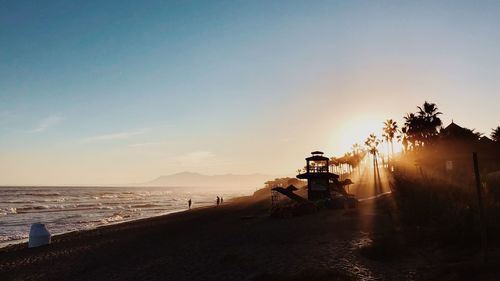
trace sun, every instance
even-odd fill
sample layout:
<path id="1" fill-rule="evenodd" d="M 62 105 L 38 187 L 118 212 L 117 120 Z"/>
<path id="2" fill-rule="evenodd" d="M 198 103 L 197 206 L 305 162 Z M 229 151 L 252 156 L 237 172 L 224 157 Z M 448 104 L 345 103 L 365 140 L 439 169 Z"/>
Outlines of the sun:
<path id="1" fill-rule="evenodd" d="M 368 136 L 373 133 L 379 138 L 381 139 L 383 124 L 384 119 L 377 116 L 359 116 L 349 120 L 349 121 L 336 126 L 335 130 L 332 133 L 332 139 L 330 143 L 332 144 L 331 151 L 333 151 L 335 155 L 343 155 L 344 153 L 352 151 L 352 145 L 356 143 L 364 147 L 364 143 Z"/>
<path id="2" fill-rule="evenodd" d="M 353 118 L 348 121 L 336 126 L 332 132 L 329 150 L 336 156 L 340 156 L 347 152 L 351 152 L 353 144 L 357 143 L 364 148 L 365 144 L 364 143 L 368 136 L 373 133 L 381 140 L 383 140 L 378 147 L 378 149 L 381 155 L 390 155 L 392 148 L 395 154 L 402 152 L 402 145 L 394 138 L 392 147 L 383 139 L 382 134 L 384 125 L 382 121 L 387 120 L 382 116 L 366 116 L 358 116 Z"/>

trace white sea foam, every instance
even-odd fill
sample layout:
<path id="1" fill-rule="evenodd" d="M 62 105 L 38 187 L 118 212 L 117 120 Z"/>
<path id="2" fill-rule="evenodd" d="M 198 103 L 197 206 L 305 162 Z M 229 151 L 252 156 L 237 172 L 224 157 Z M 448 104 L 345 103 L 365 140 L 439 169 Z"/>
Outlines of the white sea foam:
<path id="1" fill-rule="evenodd" d="M 187 199 L 192 198 L 194 207 L 213 204 L 216 195 L 222 195 L 226 198 L 242 195 L 247 195 L 242 193 L 226 194 L 195 192 L 191 192 L 178 188 L 171 189 L 159 187 L 0 187 L 0 215 L 1 219 L 0 226 L 0 247 L 7 245 L 8 243 L 24 241 L 29 233 L 30 225 L 35 222 L 44 222 L 52 234 L 58 234 L 71 231 L 89 229 L 108 224 L 123 222 L 187 209 Z"/>

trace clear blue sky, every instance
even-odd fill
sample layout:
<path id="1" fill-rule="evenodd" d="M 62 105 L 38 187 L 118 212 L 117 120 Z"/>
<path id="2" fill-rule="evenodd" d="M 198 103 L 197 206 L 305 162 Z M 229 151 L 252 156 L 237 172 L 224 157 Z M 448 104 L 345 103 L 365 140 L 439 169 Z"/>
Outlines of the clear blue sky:
<path id="1" fill-rule="evenodd" d="M 500 2 L 496 1 L 78 1 L 0 1 L 0 184 L 77 184 L 142 182 L 159 175 L 188 170 L 212 174 L 225 173 L 248 173 L 291 174 L 302 165 L 303 159 L 312 150 L 319 149 L 331 154 L 341 154 L 388 118 L 401 120 L 404 113 L 415 110 L 425 99 L 438 104 L 446 124 L 453 118 L 455 122 L 487 134 L 500 123 L 498 108 L 500 101 Z"/>

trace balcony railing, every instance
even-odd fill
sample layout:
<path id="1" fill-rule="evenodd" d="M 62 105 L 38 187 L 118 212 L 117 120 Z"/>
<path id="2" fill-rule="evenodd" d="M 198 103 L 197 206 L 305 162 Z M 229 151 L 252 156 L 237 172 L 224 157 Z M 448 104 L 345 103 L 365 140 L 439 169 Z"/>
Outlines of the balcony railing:
<path id="1" fill-rule="evenodd" d="M 329 172 L 328 167 L 326 166 L 320 166 L 318 167 L 309 167 L 308 171 L 306 172 L 313 173 L 325 173 Z"/>

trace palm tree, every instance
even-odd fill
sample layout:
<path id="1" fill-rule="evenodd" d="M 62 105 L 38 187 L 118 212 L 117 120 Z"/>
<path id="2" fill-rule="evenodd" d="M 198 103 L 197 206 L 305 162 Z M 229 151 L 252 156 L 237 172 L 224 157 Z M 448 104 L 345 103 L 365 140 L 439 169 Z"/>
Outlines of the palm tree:
<path id="1" fill-rule="evenodd" d="M 497 126 L 497 128 L 493 129 L 492 128 L 492 132 L 490 136 L 491 136 L 492 140 L 493 140 L 498 143 L 500 143 L 500 126 Z"/>
<path id="2" fill-rule="evenodd" d="M 360 166 L 361 161 L 364 157 L 364 152 L 361 145 L 357 143 L 356 143 L 351 146 L 352 151 L 352 155 L 351 158 L 352 162 L 352 166 L 353 168 L 358 170 L 358 175 L 360 175 Z"/>
<path id="3" fill-rule="evenodd" d="M 396 122 L 397 121 L 391 120 L 393 119 L 389 119 L 384 122 L 383 135 L 387 143 L 390 144 L 391 148 L 391 160 L 394 156 L 393 141 L 398 130 L 398 126 Z"/>
<path id="4" fill-rule="evenodd" d="M 407 134 L 407 129 L 406 127 L 402 127 L 400 133 L 397 137 L 399 142 L 400 141 L 401 143 L 403 148 L 403 152 L 405 153 L 409 150 L 408 149 L 409 144 Z"/>
<path id="5" fill-rule="evenodd" d="M 442 123 L 441 119 L 438 116 L 442 114 L 438 109 L 434 103 L 430 103 L 425 101 L 422 107 L 418 106 L 419 111 L 416 113 L 409 113 L 404 117 L 405 121 L 404 126 L 402 130 L 406 137 L 407 141 L 411 144 L 413 148 L 421 147 L 428 143 L 438 135 L 438 131 L 441 127 Z"/>
<path id="6" fill-rule="evenodd" d="M 404 117 L 405 122 L 402 131 L 405 135 L 407 142 L 412 144 L 412 148 L 419 146 L 419 144 L 421 140 L 421 130 L 422 132 L 421 126 L 422 128 L 421 123 L 422 123 L 418 116 L 413 113 L 407 113 Z"/>
<path id="7" fill-rule="evenodd" d="M 331 166 L 334 173 L 338 173 L 338 168 L 339 162 L 337 158 L 335 157 L 331 157 L 329 163 L 330 167 Z"/>
<path id="8" fill-rule="evenodd" d="M 362 148 L 361 147 L 358 143 L 354 143 L 356 144 L 353 144 L 351 148 L 354 155 L 358 155 L 361 151 Z"/>
<path id="9" fill-rule="evenodd" d="M 377 161 L 377 156 L 376 156 L 378 152 L 378 148 L 377 148 L 380 143 L 380 141 L 376 136 L 374 133 L 370 134 L 368 138 L 366 139 L 365 144 L 369 153 L 372 154 L 373 158 L 374 165 L 376 165 Z"/>
<path id="10" fill-rule="evenodd" d="M 389 145 L 390 141 L 389 140 L 389 136 L 383 132 L 382 135 L 383 139 L 380 141 L 384 142 L 384 140 L 387 144 L 386 146 L 387 152 L 387 161 L 389 161 L 390 155 L 390 149 Z"/>
<path id="11" fill-rule="evenodd" d="M 422 120 L 422 136 L 425 142 L 429 141 L 432 138 L 438 135 L 438 130 L 442 125 L 442 121 L 438 116 L 442 114 L 442 113 L 438 111 L 436 104 L 425 101 L 422 107 L 418 106 L 417 108 L 419 109 L 418 115 Z"/>

